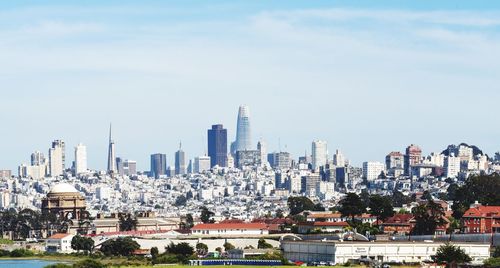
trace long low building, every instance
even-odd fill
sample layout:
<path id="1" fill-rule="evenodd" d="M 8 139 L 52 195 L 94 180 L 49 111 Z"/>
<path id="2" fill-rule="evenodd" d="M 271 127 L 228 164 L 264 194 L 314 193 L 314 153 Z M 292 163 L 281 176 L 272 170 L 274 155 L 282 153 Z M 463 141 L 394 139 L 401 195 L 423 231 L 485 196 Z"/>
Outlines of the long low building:
<path id="1" fill-rule="evenodd" d="M 338 241 L 302 241 L 282 240 L 281 247 L 285 258 L 292 261 L 311 262 L 325 261 L 340 264 L 353 260 L 366 259 L 370 259 L 385 262 L 395 262 L 393 263 L 432 261 L 431 256 L 435 255 L 439 247 L 445 243 L 441 242 L 413 242 L 407 241 L 403 242 L 387 241 L 378 242 Z M 481 262 L 490 257 L 489 244 L 471 243 L 451 243 L 460 247 L 472 258 L 474 262 Z"/>

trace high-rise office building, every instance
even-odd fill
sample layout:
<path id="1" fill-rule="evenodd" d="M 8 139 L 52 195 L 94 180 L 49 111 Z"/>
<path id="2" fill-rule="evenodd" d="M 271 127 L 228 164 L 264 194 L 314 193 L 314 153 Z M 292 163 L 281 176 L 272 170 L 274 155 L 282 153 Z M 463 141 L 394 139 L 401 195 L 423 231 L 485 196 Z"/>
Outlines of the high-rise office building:
<path id="1" fill-rule="evenodd" d="M 261 164 L 264 166 L 267 162 L 267 147 L 265 142 L 261 140 L 257 143 L 257 149 L 260 153 Z"/>
<path id="2" fill-rule="evenodd" d="M 175 171 L 177 175 L 182 175 L 187 173 L 186 162 L 186 158 L 185 153 L 182 149 L 182 145 L 180 142 L 179 149 L 175 154 Z"/>
<path id="3" fill-rule="evenodd" d="M 245 105 L 241 105 L 239 109 L 237 121 L 237 128 L 236 139 L 231 145 L 231 152 L 234 156 L 237 151 L 252 150 L 251 134 L 250 121 L 250 116 L 249 107 Z"/>
<path id="4" fill-rule="evenodd" d="M 227 129 L 224 129 L 222 124 L 218 124 L 216 125 L 212 125 L 212 128 L 208 130 L 208 155 L 211 161 L 210 165 L 213 167 L 217 165 L 220 167 L 225 167 L 227 160 Z"/>
<path id="5" fill-rule="evenodd" d="M 87 153 L 86 146 L 80 143 L 75 148 L 75 174 L 80 174 L 86 172 L 87 172 Z"/>
<path id="6" fill-rule="evenodd" d="M 63 175 L 65 168 L 65 145 L 64 141 L 60 140 L 54 140 L 56 141 L 52 142 L 52 146 L 49 150 L 49 175 L 53 177 L 59 176 Z"/>
<path id="7" fill-rule="evenodd" d="M 339 149 L 337 149 L 335 154 L 334 155 L 333 160 L 333 164 L 337 167 L 343 167 L 345 166 L 347 161 L 346 161 L 345 157 Z"/>
<path id="8" fill-rule="evenodd" d="M 286 152 L 272 152 L 274 153 L 269 153 L 267 156 L 267 160 L 268 162 L 273 168 L 281 170 L 285 170 L 290 169 L 292 163 L 291 162 L 291 157 L 290 153 Z"/>
<path id="9" fill-rule="evenodd" d="M 45 160 L 46 161 L 43 153 L 39 151 L 35 151 L 35 152 L 31 154 L 31 165 L 34 166 L 39 166 L 45 164 Z"/>
<path id="10" fill-rule="evenodd" d="M 126 175 L 127 176 L 132 176 L 137 175 L 137 163 L 136 161 L 125 159 L 124 161 L 122 158 L 118 157 L 116 159 L 117 166 L 117 170 L 118 174 L 122 175 L 122 176 Z"/>
<path id="11" fill-rule="evenodd" d="M 108 155 L 108 157 L 107 170 L 109 174 L 117 173 L 117 168 L 115 150 L 115 144 L 113 139 L 112 138 L 112 127 L 110 123 L 109 136 Z"/>
<path id="12" fill-rule="evenodd" d="M 422 151 L 417 145 L 412 144 L 406 148 L 406 154 L 404 158 L 404 165 L 405 175 L 409 176 L 411 173 L 411 167 L 413 166 L 421 163 Z"/>
<path id="13" fill-rule="evenodd" d="M 321 167 L 326 165 L 327 163 L 328 156 L 327 147 L 327 143 L 328 142 L 324 141 L 317 140 L 312 142 L 312 169 L 317 171 Z"/>
<path id="14" fill-rule="evenodd" d="M 201 173 L 205 171 L 210 170 L 211 166 L 211 160 L 210 156 L 198 156 L 200 157 L 195 157 L 194 164 L 194 173 Z"/>
<path id="15" fill-rule="evenodd" d="M 160 176 L 162 176 L 166 175 L 167 167 L 166 155 L 161 153 L 151 154 L 151 163 L 150 161 L 151 167 L 150 172 L 150 176 L 156 178 L 160 178 Z"/>

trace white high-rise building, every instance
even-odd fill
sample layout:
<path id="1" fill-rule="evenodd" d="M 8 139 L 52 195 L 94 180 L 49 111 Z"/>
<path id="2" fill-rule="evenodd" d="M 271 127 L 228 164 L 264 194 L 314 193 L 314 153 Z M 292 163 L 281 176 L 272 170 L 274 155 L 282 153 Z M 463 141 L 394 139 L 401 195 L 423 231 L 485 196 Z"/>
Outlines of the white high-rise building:
<path id="1" fill-rule="evenodd" d="M 79 174 L 87 172 L 87 153 L 86 146 L 80 143 L 75 148 L 75 174 Z"/>
<path id="2" fill-rule="evenodd" d="M 335 154 L 334 155 L 333 160 L 333 164 L 338 167 L 344 167 L 346 163 L 345 158 L 345 157 L 339 149 L 337 149 Z"/>
<path id="3" fill-rule="evenodd" d="M 241 105 L 239 108 L 237 122 L 237 126 L 236 139 L 231 145 L 231 153 L 236 156 L 236 152 L 239 151 L 252 150 L 251 132 L 250 121 L 250 114 L 249 107 L 245 105 Z"/>
<path id="4" fill-rule="evenodd" d="M 456 157 L 452 154 L 444 159 L 444 166 L 445 176 L 448 178 L 453 178 L 458 177 L 458 175 L 460 171 L 460 164 L 461 160 L 460 157 Z"/>
<path id="5" fill-rule="evenodd" d="M 226 167 L 230 168 L 234 168 L 234 159 L 231 154 L 228 154 L 227 157 L 226 162 L 227 160 L 226 165 Z"/>
<path id="6" fill-rule="evenodd" d="M 257 143 L 257 150 L 259 151 L 260 155 L 261 165 L 264 166 L 268 163 L 267 160 L 267 147 L 265 142 L 261 140 Z"/>
<path id="7" fill-rule="evenodd" d="M 48 171 L 50 176 L 54 177 L 63 175 L 65 167 L 65 145 L 64 141 L 60 140 L 57 140 L 52 143 L 52 148 L 49 149 L 49 169 Z"/>
<path id="8" fill-rule="evenodd" d="M 9 191 L 8 190 L 4 190 L 0 192 L 0 209 L 8 209 L 11 203 L 11 195 Z"/>
<path id="9" fill-rule="evenodd" d="M 325 166 L 327 162 L 328 156 L 327 147 L 327 143 L 328 142 L 324 141 L 317 140 L 312 142 L 312 169 L 318 171 L 321 166 Z"/>
<path id="10" fill-rule="evenodd" d="M 380 162 L 364 162 L 363 165 L 363 177 L 368 181 L 372 181 L 378 178 L 379 175 L 383 172 L 385 172 L 385 164 Z"/>
<path id="11" fill-rule="evenodd" d="M 208 156 L 198 156 L 200 157 L 195 157 L 194 162 L 194 173 L 202 173 L 202 172 L 210 170 L 211 162 L 211 158 Z"/>

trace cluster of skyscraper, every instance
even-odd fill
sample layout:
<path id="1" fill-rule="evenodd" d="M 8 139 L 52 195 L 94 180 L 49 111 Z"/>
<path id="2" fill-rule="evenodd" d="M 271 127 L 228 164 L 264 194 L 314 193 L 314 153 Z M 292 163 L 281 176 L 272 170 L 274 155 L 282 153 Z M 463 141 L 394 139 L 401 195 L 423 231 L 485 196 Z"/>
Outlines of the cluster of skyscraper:
<path id="1" fill-rule="evenodd" d="M 18 171 L 19 175 L 23 177 L 30 177 L 37 179 L 47 176 L 55 177 L 63 175 L 66 170 L 66 146 L 64 140 L 54 140 L 51 145 L 48 151 L 48 160 L 41 151 L 36 151 L 31 154 L 31 160 L 30 165 L 20 164 Z M 86 146 L 80 143 L 74 148 L 74 157 L 75 161 L 72 163 L 71 170 L 75 175 L 84 173 L 88 171 L 87 162 L 87 153 Z"/>

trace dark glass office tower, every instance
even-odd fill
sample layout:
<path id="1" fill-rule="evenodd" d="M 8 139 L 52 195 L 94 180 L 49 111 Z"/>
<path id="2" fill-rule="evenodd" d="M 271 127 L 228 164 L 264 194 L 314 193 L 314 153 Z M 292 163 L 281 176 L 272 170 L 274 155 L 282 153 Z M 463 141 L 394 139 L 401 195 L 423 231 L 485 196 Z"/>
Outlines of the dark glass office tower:
<path id="1" fill-rule="evenodd" d="M 151 157 L 151 165 L 150 176 L 153 177 L 158 178 L 163 175 L 166 175 L 166 156 L 167 155 L 158 153 L 156 154 L 152 154 Z"/>
<path id="2" fill-rule="evenodd" d="M 212 128 L 208 130 L 208 154 L 211 160 L 211 168 L 217 165 L 220 167 L 225 167 L 227 160 L 227 129 L 224 129 L 222 124 L 218 124 L 216 125 L 212 125 Z"/>

